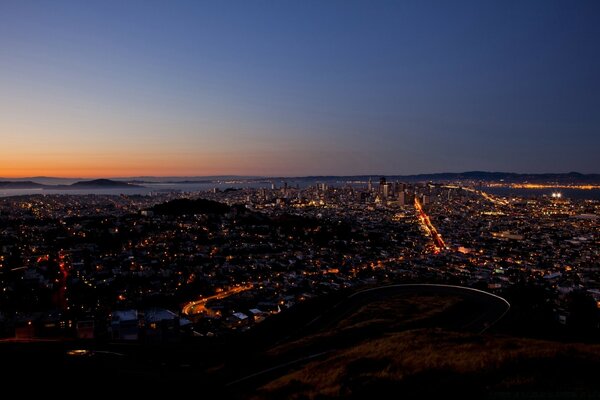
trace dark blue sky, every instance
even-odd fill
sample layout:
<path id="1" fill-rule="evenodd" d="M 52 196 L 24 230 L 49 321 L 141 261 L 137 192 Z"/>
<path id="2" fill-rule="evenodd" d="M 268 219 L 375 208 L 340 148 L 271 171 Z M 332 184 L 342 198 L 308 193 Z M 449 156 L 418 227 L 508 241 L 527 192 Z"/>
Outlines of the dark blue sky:
<path id="1" fill-rule="evenodd" d="M 3 143 L 0 153 L 0 176 L 44 174 L 79 176 L 258 174 L 269 175 L 346 174 L 402 174 L 445 171 L 490 170 L 525 172 L 600 172 L 600 1 L 239 1 L 72 1 L 4 1 L 0 5 L 0 133 Z"/>

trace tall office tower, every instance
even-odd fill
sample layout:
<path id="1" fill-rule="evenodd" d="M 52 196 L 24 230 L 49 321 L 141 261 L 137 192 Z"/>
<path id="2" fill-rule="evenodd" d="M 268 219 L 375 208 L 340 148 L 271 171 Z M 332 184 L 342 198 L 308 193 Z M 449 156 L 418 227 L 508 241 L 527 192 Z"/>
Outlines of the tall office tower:
<path id="1" fill-rule="evenodd" d="M 386 179 L 385 177 L 381 177 L 380 179 L 378 191 L 380 195 L 381 194 L 383 193 L 383 188 L 386 184 Z"/>
<path id="2" fill-rule="evenodd" d="M 369 178 L 367 190 L 369 191 L 367 192 L 372 192 L 373 188 L 372 182 L 371 178 Z"/>
<path id="3" fill-rule="evenodd" d="M 288 190 L 288 186 L 287 182 L 284 182 L 284 185 L 282 189 L 281 188 L 281 193 L 284 198 L 287 198 Z"/>
<path id="4" fill-rule="evenodd" d="M 383 199 L 387 199 L 389 198 L 391 193 L 390 194 L 391 184 L 387 183 L 384 183 L 382 187 L 382 195 Z"/>
<path id="5" fill-rule="evenodd" d="M 404 189 L 401 186 L 400 182 L 396 181 L 394 184 L 393 189 L 394 187 L 394 193 L 396 194 L 400 192 L 400 191 Z"/>
<path id="6" fill-rule="evenodd" d="M 402 206 L 406 205 L 406 193 L 403 191 L 399 191 L 398 194 L 398 202 L 400 206 Z"/>

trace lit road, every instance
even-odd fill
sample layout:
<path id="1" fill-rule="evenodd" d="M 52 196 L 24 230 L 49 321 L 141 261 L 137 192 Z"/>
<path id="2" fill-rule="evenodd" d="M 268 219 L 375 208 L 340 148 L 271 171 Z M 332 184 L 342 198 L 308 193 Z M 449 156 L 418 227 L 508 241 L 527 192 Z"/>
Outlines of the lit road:
<path id="1" fill-rule="evenodd" d="M 437 253 L 447 248 L 447 247 L 441 236 L 431 222 L 429 217 L 424 211 L 422 206 L 417 198 L 415 196 L 415 207 L 419 215 L 419 218 L 422 224 L 425 229 L 433 239 L 434 248 L 434 252 Z"/>
<path id="2" fill-rule="evenodd" d="M 206 304 L 211 300 L 222 299 L 230 296 L 253 288 L 252 284 L 247 285 L 234 287 L 226 291 L 221 292 L 209 297 L 202 298 L 198 300 L 189 302 L 183 306 L 182 311 L 183 315 L 192 316 L 202 314 L 206 314 L 210 311 L 206 308 Z"/>
<path id="3" fill-rule="evenodd" d="M 499 199 L 494 197 L 483 191 L 479 191 L 480 194 L 487 200 L 495 204 L 500 205 L 508 205 L 508 202 Z"/>
<path id="4" fill-rule="evenodd" d="M 68 310 L 67 297 L 67 280 L 69 273 L 64 253 L 61 250 L 58 255 L 59 277 L 56 281 L 57 285 L 57 290 L 54 296 L 54 300 L 60 308 L 64 310 Z"/>
<path id="5" fill-rule="evenodd" d="M 502 205 L 504 206 L 509 204 L 507 201 L 499 199 L 483 191 L 467 188 L 463 188 L 464 190 L 481 195 L 483 198 L 497 205 Z"/>

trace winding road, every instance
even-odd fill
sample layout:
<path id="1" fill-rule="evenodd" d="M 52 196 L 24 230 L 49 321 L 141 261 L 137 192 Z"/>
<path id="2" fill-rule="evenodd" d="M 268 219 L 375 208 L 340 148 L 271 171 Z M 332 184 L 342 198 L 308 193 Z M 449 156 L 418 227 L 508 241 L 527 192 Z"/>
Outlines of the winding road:
<path id="1" fill-rule="evenodd" d="M 407 295 L 429 295 L 452 296 L 461 298 L 468 306 L 442 313 L 443 318 L 434 318 L 430 322 L 443 329 L 454 330 L 481 334 L 494 325 L 506 315 L 510 308 L 510 303 L 503 298 L 494 294 L 473 288 L 440 284 L 399 284 L 372 288 L 354 293 L 311 321 L 303 330 L 314 333 L 333 328 L 342 320 L 357 310 L 370 302 L 383 300 L 392 296 Z M 277 365 L 247 375 L 230 382 L 226 386 L 238 389 L 242 387 L 256 387 L 260 383 L 281 375 L 289 370 L 334 352 L 336 348 L 333 348 L 292 360 L 288 360 Z M 423 325 L 431 327 L 426 321 Z"/>
<path id="2" fill-rule="evenodd" d="M 223 299 L 230 296 L 253 288 L 253 284 L 247 284 L 249 285 L 236 286 L 226 291 L 223 291 L 214 295 L 210 296 L 186 303 L 182 308 L 182 314 L 189 317 L 204 314 L 208 314 L 210 313 L 206 306 L 209 301 L 217 299 Z"/>

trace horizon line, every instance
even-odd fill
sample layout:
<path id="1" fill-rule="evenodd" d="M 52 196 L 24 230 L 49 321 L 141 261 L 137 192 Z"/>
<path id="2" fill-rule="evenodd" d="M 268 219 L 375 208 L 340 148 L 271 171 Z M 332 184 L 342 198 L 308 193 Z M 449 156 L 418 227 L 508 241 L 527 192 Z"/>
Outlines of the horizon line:
<path id="1" fill-rule="evenodd" d="M 585 176 L 592 175 L 600 175 L 598 172 L 586 173 L 582 173 L 577 171 L 559 172 L 519 172 L 499 171 L 477 170 L 470 170 L 466 171 L 454 171 L 414 173 L 410 174 L 386 173 L 349 174 L 345 175 L 341 174 L 328 174 L 282 175 L 239 175 L 235 174 L 213 175 L 149 175 L 127 176 L 48 176 L 41 175 L 33 176 L 0 176 L 0 180 L 6 179 L 11 180 L 55 179 L 68 180 L 89 180 L 106 179 L 123 180 L 146 179 L 156 178 L 157 179 L 181 179 L 200 178 L 204 179 L 229 178 L 254 179 L 291 179 L 308 178 L 331 177 L 371 177 L 378 176 L 382 177 L 393 176 L 399 176 L 408 177 L 432 175 L 457 174 L 477 173 L 500 174 L 531 175 L 562 175 L 577 174 Z"/>

